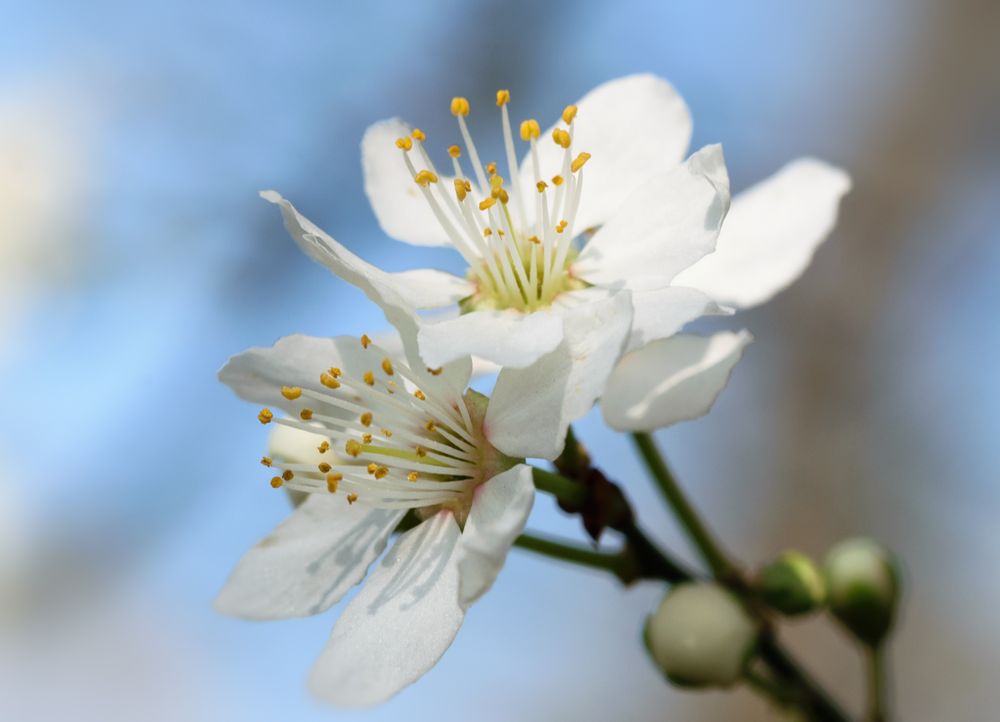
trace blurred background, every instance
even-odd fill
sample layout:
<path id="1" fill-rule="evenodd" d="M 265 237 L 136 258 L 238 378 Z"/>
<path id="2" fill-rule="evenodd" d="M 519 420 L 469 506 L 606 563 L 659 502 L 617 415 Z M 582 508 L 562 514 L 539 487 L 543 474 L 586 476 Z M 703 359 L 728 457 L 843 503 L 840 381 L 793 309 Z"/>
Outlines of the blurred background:
<path id="1" fill-rule="evenodd" d="M 801 281 L 765 307 L 735 319 L 758 337 L 711 415 L 658 435 L 681 478 L 727 543 L 748 564 L 762 563 L 788 546 L 819 556 L 843 536 L 871 532 L 906 558 L 907 602 L 892 652 L 900 720 L 980 720 L 999 704 L 1000 580 L 998 437 L 1000 430 L 1000 137 L 1000 6 L 994 0 L 809 3 L 307 2 L 95 3 L 4 3 L 0 48 L 0 368 L 5 409 L 0 421 L 0 718 L 7 720 L 365 720 L 768 719 L 767 708 L 746 692 L 693 694 L 666 687 L 640 647 L 641 621 L 663 594 L 656 584 L 622 590 L 609 578 L 514 552 L 494 591 L 472 610 L 453 648 L 425 679 L 382 707 L 358 714 L 323 708 L 307 696 L 303 683 L 337 613 L 300 621 L 254 624 L 217 617 L 210 604 L 237 558 L 289 511 L 257 463 L 267 440 L 251 409 L 214 380 L 227 356 L 294 331 L 325 335 L 382 330 L 379 310 L 298 252 L 257 190 L 274 187 L 363 258 L 394 271 L 426 265 L 462 271 L 457 253 L 407 247 L 383 236 L 363 195 L 358 143 L 367 124 L 398 113 L 426 130 L 441 152 L 455 134 L 447 100 L 460 93 L 473 100 L 472 128 L 482 144 L 499 141 L 494 113 L 478 112 L 501 86 L 512 89 L 514 116 L 549 118 L 600 81 L 643 70 L 666 76 L 686 98 L 695 120 L 693 147 L 722 141 L 736 191 L 808 153 L 844 166 L 855 179 L 837 230 Z M 627 439 L 605 431 L 593 413 L 578 428 L 599 463 L 627 485 L 649 529 L 682 556 L 692 556 L 643 476 Z M 853 709 L 860 709 L 862 678 L 856 649 L 828 622 L 791 624 L 787 640 Z M 581 538 L 578 525 L 541 497 L 529 526 Z"/>

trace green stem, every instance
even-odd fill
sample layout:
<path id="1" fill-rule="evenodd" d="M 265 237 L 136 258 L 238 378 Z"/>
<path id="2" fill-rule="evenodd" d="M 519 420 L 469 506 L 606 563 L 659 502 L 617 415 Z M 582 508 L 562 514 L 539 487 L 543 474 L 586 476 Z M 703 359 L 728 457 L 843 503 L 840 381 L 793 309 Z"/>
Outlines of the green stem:
<path id="1" fill-rule="evenodd" d="M 582 546 L 526 533 L 518 537 L 515 542 L 515 546 L 552 558 L 591 568 L 609 571 L 618 575 L 622 560 L 620 555 L 592 550 Z"/>
<path id="2" fill-rule="evenodd" d="M 551 494 L 560 500 L 575 505 L 582 504 L 586 498 L 586 490 L 581 484 L 556 473 L 533 466 L 533 475 L 535 487 L 539 490 Z"/>
<path id="3" fill-rule="evenodd" d="M 826 693 L 820 685 L 785 651 L 771 634 L 765 633 L 761 637 L 758 647 L 758 653 L 761 659 L 767 663 L 781 679 L 787 681 L 800 691 L 801 697 L 799 704 L 809 714 L 808 719 L 818 722 L 850 722 L 850 718 Z"/>
<path id="4" fill-rule="evenodd" d="M 889 718 L 887 706 L 886 671 L 886 657 L 883 645 L 866 648 L 866 662 L 868 674 L 868 685 L 869 707 L 867 722 L 887 722 Z"/>
<path id="5" fill-rule="evenodd" d="M 633 433 L 632 438 L 647 467 L 665 498 L 695 546 L 717 579 L 726 579 L 732 576 L 736 569 L 697 512 L 688 500 L 659 451 L 651 435 L 647 433 Z"/>

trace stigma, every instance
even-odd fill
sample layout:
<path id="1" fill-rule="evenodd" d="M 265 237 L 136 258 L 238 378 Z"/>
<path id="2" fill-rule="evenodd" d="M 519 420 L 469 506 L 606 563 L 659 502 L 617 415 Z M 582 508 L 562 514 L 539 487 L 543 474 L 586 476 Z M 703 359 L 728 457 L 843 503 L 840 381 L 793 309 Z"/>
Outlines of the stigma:
<path id="1" fill-rule="evenodd" d="M 529 145 L 529 161 L 535 184 L 524 187 L 519 173 L 509 108 L 511 100 L 510 90 L 503 89 L 496 92 L 496 105 L 499 110 L 508 177 L 501 175 L 496 162 L 483 163 L 465 121 L 473 109 L 467 97 L 454 97 L 449 108 L 457 123 L 462 145 L 452 144 L 447 147 L 454 182 L 439 182 L 439 174 L 424 146 L 427 135 L 418 129 L 394 142 L 409 173 L 449 239 L 469 265 L 468 274 L 478 291 L 462 306 L 466 311 L 477 308 L 512 309 L 529 312 L 551 305 L 561 293 L 586 286 L 572 275 L 569 268 L 576 253 L 574 223 L 582 194 L 584 167 L 591 154 L 574 148 L 575 125 L 578 113 L 577 106 L 567 105 L 560 116 L 565 127 L 557 127 L 549 138 L 543 138 L 538 120 L 529 117 L 518 125 L 518 138 Z M 558 168 L 541 168 L 538 149 L 540 142 L 553 142 L 562 149 L 562 162 Z"/>

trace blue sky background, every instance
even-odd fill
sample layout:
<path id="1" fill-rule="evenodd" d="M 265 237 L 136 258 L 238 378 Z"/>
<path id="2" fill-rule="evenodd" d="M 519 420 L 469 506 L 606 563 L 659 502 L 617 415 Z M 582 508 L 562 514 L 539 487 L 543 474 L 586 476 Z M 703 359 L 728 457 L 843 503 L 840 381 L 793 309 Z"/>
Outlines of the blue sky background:
<path id="1" fill-rule="evenodd" d="M 257 190 L 275 187 L 360 256 L 391 271 L 430 265 L 462 272 L 458 254 L 406 246 L 383 236 L 363 195 L 358 145 L 368 123 L 402 114 L 446 147 L 454 133 L 446 103 L 456 93 L 473 100 L 472 129 L 486 146 L 499 139 L 493 114 L 476 113 L 499 87 L 511 88 L 515 114 L 548 118 L 602 80 L 647 70 L 668 78 L 689 102 L 695 122 L 693 147 L 722 141 L 736 190 L 801 155 L 816 155 L 848 168 L 857 182 L 842 227 L 800 283 L 765 308 L 739 318 L 758 338 L 711 416 L 659 435 L 676 466 L 733 549 L 754 564 L 792 544 L 818 555 L 848 533 L 875 532 L 906 556 L 911 598 L 898 643 L 898 691 L 906 719 L 971 719 L 999 699 L 988 678 L 998 661 L 995 604 L 997 469 L 1000 237 L 994 217 L 1000 182 L 995 131 L 1000 101 L 995 76 L 965 95 L 985 52 L 970 38 L 968 70 L 922 92 L 917 70 L 936 51 L 943 10 L 933 3 L 835 3 L 390 3 L 8 3 L 0 37 L 0 108 L 39 104 L 71 153 L 75 181 L 52 228 L 16 274 L 28 291 L 9 303 L 15 317 L 0 340 L 5 412 L 0 419 L 1 482 L 28 540 L 30 614 L 12 626 L 9 664 L 20 676 L 1 696 L 24 719 L 93 719 L 318 720 L 355 715 L 318 706 L 304 692 L 304 674 L 323 645 L 333 618 L 252 625 L 215 616 L 210 602 L 238 556 L 288 512 L 256 463 L 266 440 L 250 409 L 214 380 L 227 356 L 296 331 L 324 335 L 378 331 L 385 325 L 377 308 L 299 253 Z M 473 609 L 455 645 L 431 674 L 387 705 L 358 715 L 366 719 L 662 719 L 672 709 L 681 719 L 764 718 L 765 710 L 747 695 L 688 695 L 663 686 L 638 644 L 641 621 L 663 592 L 653 584 L 623 591 L 606 578 L 514 553 L 494 591 Z M 803 389 L 803 358 L 821 353 L 834 369 L 815 381 L 849 384 L 852 407 L 810 429 L 809 443 L 843 460 L 843 476 L 824 464 L 816 485 L 803 467 L 792 391 Z M 641 475 L 626 439 L 613 436 L 592 413 L 579 428 L 597 460 L 627 485 L 650 529 L 683 555 L 688 551 Z M 850 645 L 821 622 L 794 628 L 791 640 L 846 698 L 859 695 L 860 679 Z M 890 122 L 940 88 L 956 123 L 893 156 L 898 167 L 879 167 Z M 540 497 L 530 526 L 577 536 L 577 525 Z M 879 212 L 894 202 L 898 217 L 891 245 L 881 233 Z M 908 180 L 927 166 L 934 181 L 907 202 Z M 947 26 L 975 27 L 954 11 Z M 816 348 L 829 323 L 830 347 Z"/>

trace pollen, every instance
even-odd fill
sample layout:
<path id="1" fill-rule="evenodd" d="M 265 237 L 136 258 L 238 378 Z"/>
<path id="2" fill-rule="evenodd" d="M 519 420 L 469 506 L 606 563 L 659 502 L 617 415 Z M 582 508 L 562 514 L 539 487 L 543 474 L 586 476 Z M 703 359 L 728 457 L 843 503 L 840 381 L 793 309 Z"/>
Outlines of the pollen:
<path id="1" fill-rule="evenodd" d="M 506 190 L 501 188 L 494 191 L 496 198 L 505 206 L 509 201 L 509 196 Z M 503 236 L 503 231 L 501 230 L 498 232 Z"/>
<path id="2" fill-rule="evenodd" d="M 426 396 L 422 390 L 418 389 L 416 389 L 413 394 L 417 399 L 422 400 L 420 401 L 426 400 Z"/>
<path id="3" fill-rule="evenodd" d="M 318 470 L 322 473 L 326 473 L 330 471 L 332 467 L 329 463 L 325 462 L 318 463 Z"/>
<path id="4" fill-rule="evenodd" d="M 302 419 L 307 421 L 312 419 L 313 415 L 313 411 L 309 408 L 305 408 L 301 410 L 299 414 Z"/>
<path id="5" fill-rule="evenodd" d="M 325 372 L 320 375 L 320 380 L 321 384 L 327 387 L 332 389 L 336 389 L 341 386 L 340 382 L 331 374 L 327 372 Z"/>
<path id="6" fill-rule="evenodd" d="M 276 489 L 283 486 L 283 482 L 282 478 L 278 476 L 271 477 L 270 483 L 271 487 Z"/>
<path id="7" fill-rule="evenodd" d="M 533 119 L 529 119 L 522 122 L 520 126 L 520 136 L 523 141 L 540 138 L 540 126 L 537 120 Z"/>
<path id="8" fill-rule="evenodd" d="M 556 175 L 551 178 L 552 185 L 559 186 L 565 181 L 561 175 Z"/>
<path id="9" fill-rule="evenodd" d="M 457 145 L 451 145 L 448 149 L 448 153 L 450 157 L 458 159 L 461 155 L 461 148 Z"/>
<path id="10" fill-rule="evenodd" d="M 291 470 L 287 469 L 282 472 L 281 478 L 285 481 L 290 481 L 294 478 L 294 474 Z"/>
<path id="11" fill-rule="evenodd" d="M 496 91 L 496 106 L 501 107 L 508 103 L 510 99 L 510 93 L 508 89 L 504 89 Z"/>
<path id="12" fill-rule="evenodd" d="M 362 440 L 364 444 L 369 444 L 372 442 L 373 436 L 371 433 L 364 433 L 362 436 Z"/>
<path id="13" fill-rule="evenodd" d="M 491 196 L 485 199 L 479 203 L 479 208 L 481 211 L 485 211 L 491 207 L 496 203 L 496 198 Z"/>
<path id="14" fill-rule="evenodd" d="M 281 393 L 283 397 L 289 400 L 294 400 L 300 397 L 302 393 L 302 389 L 299 387 L 294 387 L 282 386 Z"/>
<path id="15" fill-rule="evenodd" d="M 263 466 L 267 467 L 271 467 L 273 463 L 273 461 L 270 457 L 266 456 L 262 457 L 260 462 Z"/>
<path id="16" fill-rule="evenodd" d="M 381 363 L 381 367 L 386 375 L 390 376 L 394 374 L 393 364 L 389 358 L 383 358 Z"/>
<path id="17" fill-rule="evenodd" d="M 404 151 L 408 151 L 412 149 L 412 140 L 408 137 L 401 137 L 396 139 L 395 143 L 396 147 Z"/>
<path id="18" fill-rule="evenodd" d="M 438 177 L 432 172 L 428 170 L 422 170 L 417 172 L 414 179 L 417 184 L 423 187 L 427 187 L 429 184 L 438 182 Z"/>
<path id="19" fill-rule="evenodd" d="M 267 408 L 262 408 L 257 417 L 260 423 L 265 425 L 271 422 L 273 418 L 273 412 Z"/>
<path id="20" fill-rule="evenodd" d="M 367 427 L 371 425 L 373 418 L 373 412 L 367 411 L 362 413 L 359 420 L 363 426 Z"/>
<path id="21" fill-rule="evenodd" d="M 418 128 L 414 128 L 411 132 L 412 139 L 422 142 L 422 141 L 426 140 L 426 134 L 422 130 Z"/>
<path id="22" fill-rule="evenodd" d="M 366 469 L 368 474 L 374 475 L 378 468 L 377 464 L 373 462 L 368 464 Z"/>
<path id="23" fill-rule="evenodd" d="M 546 182 L 541 180 L 536 183 L 536 187 L 539 193 L 544 193 L 548 186 Z"/>
<path id="24" fill-rule="evenodd" d="M 462 179 L 455 178 L 454 184 L 456 195 L 459 201 L 460 202 L 464 201 L 466 197 L 468 192 L 466 188 L 465 184 Z"/>
<path id="25" fill-rule="evenodd" d="M 335 378 L 340 378 L 342 375 L 342 370 L 337 367 L 330 367 L 327 372 Z"/>
<path id="26" fill-rule="evenodd" d="M 324 441 L 317 447 L 317 451 L 322 454 L 327 452 L 330 447 L 329 441 Z"/>
<path id="27" fill-rule="evenodd" d="M 591 154 L 584 152 L 580 152 L 577 156 L 572 162 L 571 167 L 571 172 L 576 172 L 582 168 L 587 162 L 591 158 Z"/>
<path id="28" fill-rule="evenodd" d="M 407 477 L 408 481 L 413 482 L 417 481 L 419 477 L 418 473 L 416 471 L 412 471 L 407 474 Z"/>
<path id="29" fill-rule="evenodd" d="M 334 472 L 327 475 L 326 478 L 327 488 L 329 493 L 336 493 L 339 482 L 343 479 L 342 474 Z"/>
<path id="30" fill-rule="evenodd" d="M 364 383 L 370 386 L 374 386 L 375 381 L 373 371 L 366 371 L 363 375 L 363 379 Z"/>
<path id="31" fill-rule="evenodd" d="M 554 142 L 561 147 L 565 149 L 569 148 L 571 144 L 571 137 L 568 131 L 559 128 L 553 129 L 552 135 Z"/>
<path id="32" fill-rule="evenodd" d="M 471 110 L 469 102 L 465 97 L 454 97 L 451 101 L 450 109 L 452 114 L 457 117 L 464 116 L 468 116 Z"/>
<path id="33" fill-rule="evenodd" d="M 569 222 L 565 220 L 561 220 L 557 225 L 555 229 L 557 233 L 563 233 L 566 228 Z"/>
<path id="34" fill-rule="evenodd" d="M 368 334 L 363 334 L 360 338 L 360 342 L 363 348 L 367 349 L 371 343 L 371 339 L 366 335 Z"/>
<path id="35" fill-rule="evenodd" d="M 492 228 L 487 227 L 483 229 L 483 234 L 486 238 L 487 237 L 491 236 L 493 233 Z"/>
<path id="36" fill-rule="evenodd" d="M 357 458 L 361 453 L 363 445 L 355 439 L 348 439 L 345 444 L 345 451 L 350 457 Z"/>
<path id="37" fill-rule="evenodd" d="M 577 105 L 567 105 L 563 111 L 562 116 L 563 121 L 567 124 L 572 123 L 576 116 L 578 111 Z"/>
<path id="38" fill-rule="evenodd" d="M 349 504 L 351 505 L 355 502 L 356 502 L 358 498 L 358 494 L 352 492 L 347 495 L 346 498 Z"/>
<path id="39" fill-rule="evenodd" d="M 377 479 L 382 479 L 386 477 L 389 473 L 388 467 L 383 466 L 379 466 L 374 473 L 374 477 Z"/>

